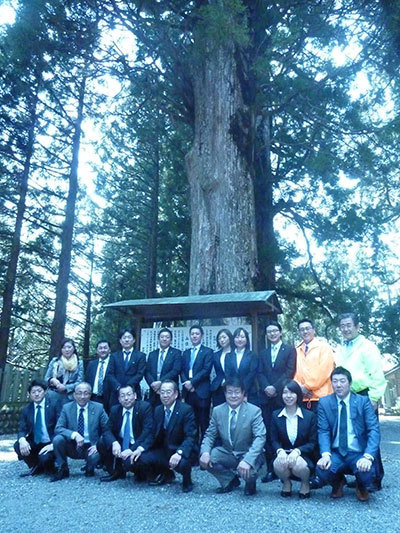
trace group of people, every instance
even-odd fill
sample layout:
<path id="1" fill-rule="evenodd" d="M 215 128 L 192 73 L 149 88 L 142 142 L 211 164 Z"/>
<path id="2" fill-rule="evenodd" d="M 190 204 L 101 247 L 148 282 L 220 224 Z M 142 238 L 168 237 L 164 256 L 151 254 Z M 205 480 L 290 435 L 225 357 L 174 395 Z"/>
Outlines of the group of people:
<path id="1" fill-rule="evenodd" d="M 354 474 L 357 499 L 367 501 L 370 492 L 380 489 L 383 472 L 379 449 L 380 436 L 377 407 L 386 387 L 379 349 L 361 334 L 358 318 L 353 312 L 339 316 L 339 327 L 345 343 L 334 351 L 325 340 L 317 338 L 313 322 L 306 318 L 299 321 L 298 328 L 302 342 L 295 348 L 282 343 L 282 328 L 278 322 L 270 322 L 265 330 L 269 346 L 258 354 L 251 351 L 249 335 L 244 327 L 237 328 L 232 334 L 228 328 L 221 329 L 216 336 L 217 352 L 201 344 L 204 333 L 200 325 L 191 326 L 189 332 L 192 347 L 182 352 L 172 346 L 172 330 L 163 327 L 158 334 L 159 347 L 148 355 L 134 349 L 135 337 L 131 330 L 124 330 L 118 338 L 122 349 L 112 354 L 108 340 L 98 341 L 96 357 L 84 371 L 73 340 L 64 339 L 59 356 L 51 360 L 44 381 L 32 381 L 29 391 L 32 402 L 23 410 L 15 450 L 30 468 L 26 475 L 48 472 L 53 482 L 70 476 L 66 457 L 86 459 L 85 476 L 94 476 L 96 466 L 102 465 L 109 473 L 100 478 L 103 483 L 125 478 L 127 471 L 133 471 L 136 481 L 159 485 L 171 482 L 178 471 L 182 476 L 182 490 L 189 493 L 193 488 L 191 469 L 197 462 L 220 482 L 219 493 L 231 492 L 244 480 L 244 495 L 255 495 L 257 474 L 266 465 L 263 483 L 278 478 L 282 481 L 281 497 L 291 497 L 293 480 L 300 481 L 299 499 L 310 498 L 310 489 L 332 484 L 332 498 L 341 498 L 346 482 L 345 474 Z M 147 400 L 143 400 L 140 383 L 144 377 L 149 387 Z"/>

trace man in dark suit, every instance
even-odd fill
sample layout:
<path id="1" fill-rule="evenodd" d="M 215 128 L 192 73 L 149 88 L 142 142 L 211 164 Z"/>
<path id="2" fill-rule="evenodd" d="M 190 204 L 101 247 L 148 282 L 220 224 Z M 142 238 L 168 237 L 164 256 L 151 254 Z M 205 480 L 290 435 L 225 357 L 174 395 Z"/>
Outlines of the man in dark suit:
<path id="1" fill-rule="evenodd" d="M 213 352 L 210 348 L 206 347 L 201 344 L 204 335 L 204 331 L 200 325 L 194 325 L 190 327 L 189 333 L 192 344 L 192 348 L 188 349 L 183 352 L 181 377 L 183 398 L 185 402 L 191 405 L 195 414 L 198 433 L 200 441 L 208 426 L 210 406 L 210 375 L 213 363 Z"/>
<path id="2" fill-rule="evenodd" d="M 331 498 L 339 498 L 343 496 L 343 488 L 345 484 L 344 473 L 354 474 L 356 478 L 356 496 L 361 501 L 366 501 L 370 498 L 368 490 L 372 485 L 374 471 L 372 467 L 376 457 L 380 441 L 379 424 L 371 403 L 368 397 L 358 395 L 350 392 L 352 377 L 348 370 L 339 366 L 331 373 L 331 380 L 334 393 L 319 400 L 318 415 L 318 434 L 321 456 L 317 464 L 317 474 L 323 483 L 330 483 L 332 487 Z"/>
<path id="3" fill-rule="evenodd" d="M 54 436 L 54 432 L 59 412 L 58 403 L 53 403 L 45 396 L 47 388 L 47 382 L 38 379 L 31 382 L 28 390 L 31 401 L 22 411 L 20 418 L 18 432 L 18 439 L 14 445 L 14 449 L 18 456 L 18 459 L 24 461 L 30 469 L 27 473 L 21 474 L 21 477 L 32 476 L 37 475 L 43 472 L 52 473 L 54 469 L 54 457 L 52 441 Z"/>
<path id="4" fill-rule="evenodd" d="M 111 438 L 107 424 L 108 418 L 103 406 L 99 403 L 90 401 L 91 393 L 91 387 L 87 382 L 82 382 L 75 387 L 74 396 L 74 401 L 64 404 L 55 429 L 55 436 L 53 442 L 57 470 L 51 481 L 58 481 L 69 476 L 69 471 L 67 463 L 67 457 L 86 460 L 85 477 L 94 477 L 94 470 L 100 458 L 97 446 L 100 437 Z"/>
<path id="5" fill-rule="evenodd" d="M 91 400 L 101 403 L 108 414 L 110 407 L 110 402 L 111 388 L 108 380 L 110 355 L 110 343 L 106 340 L 101 340 L 97 343 L 96 350 L 96 359 L 89 362 L 85 374 L 85 381 L 91 385 L 92 389 L 92 393 Z"/>
<path id="6" fill-rule="evenodd" d="M 110 358 L 109 369 L 109 373 L 107 379 L 112 390 L 111 397 L 111 405 L 118 405 L 118 391 L 121 386 L 131 385 L 135 390 L 138 399 L 141 399 L 141 394 L 140 383 L 144 376 L 146 365 L 146 355 L 142 352 L 133 349 L 135 338 L 133 331 L 126 328 L 119 336 L 119 340 L 122 350 L 112 353 Z"/>
<path id="7" fill-rule="evenodd" d="M 140 455 L 151 446 L 153 439 L 153 417 L 151 405 L 146 401 L 136 401 L 136 394 L 131 385 L 119 388 L 119 405 L 112 408 L 110 414 L 108 424 L 111 433 L 101 442 L 100 447 L 109 475 L 101 478 L 101 482 L 110 482 L 126 477 L 126 471 L 130 470 L 134 472 L 137 480 L 143 480 L 143 473 L 140 468 Z"/>
<path id="8" fill-rule="evenodd" d="M 261 352 L 259 356 L 259 370 L 258 377 L 260 400 L 260 405 L 262 412 L 264 421 L 267 431 L 266 453 L 267 469 L 267 475 L 261 479 L 264 483 L 274 480 L 273 465 L 274 453 L 271 445 L 270 430 L 273 411 L 283 406 L 281 395 L 282 391 L 282 384 L 289 379 L 293 378 L 296 367 L 296 351 L 294 347 L 282 343 L 282 327 L 278 322 L 272 321 L 266 326 L 266 335 L 269 342 L 267 349 Z"/>
<path id="9" fill-rule="evenodd" d="M 154 411 L 154 444 L 149 451 L 143 452 L 140 459 L 143 469 L 152 471 L 154 478 L 150 484 L 157 486 L 171 482 L 174 477 L 174 471 L 181 473 L 183 477 L 182 488 L 183 492 L 190 492 L 193 488 L 191 477 L 191 467 L 197 456 L 198 450 L 197 446 L 195 417 L 191 406 L 178 400 L 178 385 L 174 382 L 170 380 L 162 382 L 160 389 L 160 397 L 162 405 L 157 406 Z"/>
<path id="10" fill-rule="evenodd" d="M 260 408 L 245 401 L 245 391 L 239 380 L 234 377 L 226 380 L 225 387 L 226 403 L 218 406 L 213 409 L 210 423 L 201 445 L 200 458 L 200 466 L 215 476 L 221 485 L 217 490 L 218 493 L 226 493 L 230 492 L 240 485 L 239 475 L 245 482 L 245 490 L 244 494 L 249 496 L 256 493 L 256 482 L 257 472 L 263 462 L 263 449 L 266 436 L 266 432 Z"/>
<path id="11" fill-rule="evenodd" d="M 149 386 L 149 401 L 153 407 L 161 404 L 159 393 L 162 381 L 169 380 L 178 382 L 181 369 L 182 356 L 181 351 L 175 348 L 171 347 L 172 339 L 172 331 L 167 328 L 162 328 L 158 334 L 158 339 L 160 348 L 151 352 L 148 356 L 146 367 L 145 378 Z"/>

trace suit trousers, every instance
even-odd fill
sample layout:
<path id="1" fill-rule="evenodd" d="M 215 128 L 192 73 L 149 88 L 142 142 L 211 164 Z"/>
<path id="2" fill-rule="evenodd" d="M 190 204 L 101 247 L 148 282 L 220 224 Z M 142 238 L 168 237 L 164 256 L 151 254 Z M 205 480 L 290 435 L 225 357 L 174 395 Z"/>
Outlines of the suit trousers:
<path id="1" fill-rule="evenodd" d="M 198 396 L 196 392 L 192 392 L 190 393 L 186 393 L 185 398 L 185 402 L 192 406 L 195 416 L 198 435 L 199 442 L 201 442 L 209 424 L 210 414 L 210 398 L 203 399 Z"/>
<path id="2" fill-rule="evenodd" d="M 154 476 L 161 474 L 168 474 L 171 470 L 169 466 L 169 458 L 175 453 L 163 448 L 156 448 L 142 453 L 140 460 L 141 466 L 147 474 Z M 190 460 L 183 457 L 182 456 L 180 461 L 174 470 L 183 475 L 183 477 L 190 476 L 192 464 Z"/>
<path id="3" fill-rule="evenodd" d="M 232 452 L 221 446 L 217 446 L 211 450 L 211 462 L 212 466 L 207 469 L 218 480 L 222 487 L 226 487 L 233 479 L 237 474 L 237 466 L 244 457 L 245 453 L 240 454 Z M 251 466 L 249 480 L 255 480 L 257 476 L 258 466 L 256 470 Z M 259 466 L 262 464 L 262 456 L 260 456 L 261 460 Z"/>
<path id="4" fill-rule="evenodd" d="M 75 440 L 69 440 L 61 435 L 56 435 L 53 441 L 54 451 L 56 459 L 56 463 L 57 467 L 67 467 L 67 457 L 86 460 L 86 466 L 89 468 L 94 468 L 98 463 L 101 455 L 97 452 L 89 456 L 87 450 L 91 447 L 91 443 L 86 443 L 79 447 L 76 444 Z"/>
<path id="5" fill-rule="evenodd" d="M 344 457 L 335 451 L 332 451 L 331 460 L 331 465 L 329 470 L 323 470 L 319 467 L 317 467 L 316 473 L 320 478 L 324 484 L 330 484 L 335 488 L 343 478 L 343 474 L 351 474 L 355 475 L 357 482 L 361 488 L 368 488 L 371 486 L 374 475 L 374 470 L 372 466 L 370 472 L 359 472 L 356 465 L 357 461 L 363 456 L 363 453 L 350 451 Z"/>
<path id="6" fill-rule="evenodd" d="M 20 452 L 20 446 L 18 441 L 14 443 L 14 449 L 18 457 L 18 460 L 22 460 L 26 463 L 29 468 L 32 468 L 39 465 L 47 470 L 51 470 L 54 465 L 55 457 L 54 452 L 51 451 L 41 455 L 39 455 L 40 450 L 49 443 L 42 443 L 36 444 L 32 439 L 26 438 L 31 448 L 30 454 L 27 456 L 23 456 Z"/>

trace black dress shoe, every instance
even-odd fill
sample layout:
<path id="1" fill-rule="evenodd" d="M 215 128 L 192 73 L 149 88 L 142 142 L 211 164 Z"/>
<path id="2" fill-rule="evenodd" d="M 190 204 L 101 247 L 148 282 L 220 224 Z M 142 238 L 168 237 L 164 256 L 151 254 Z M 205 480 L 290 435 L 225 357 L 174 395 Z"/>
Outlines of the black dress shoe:
<path id="1" fill-rule="evenodd" d="M 62 467 L 58 469 L 57 470 L 56 472 L 50 480 L 50 482 L 55 482 L 69 477 L 69 469 L 66 467 Z"/>
<path id="2" fill-rule="evenodd" d="M 228 484 L 228 485 L 224 487 L 220 487 L 215 491 L 219 494 L 222 494 L 231 492 L 236 488 L 240 486 L 240 481 L 238 477 L 236 475 Z"/>
<path id="3" fill-rule="evenodd" d="M 300 491 L 299 495 L 299 499 L 310 499 L 311 495 L 311 492 L 305 493 L 301 493 Z"/>
<path id="4" fill-rule="evenodd" d="M 292 492 L 291 490 L 289 491 L 283 491 L 283 489 L 280 493 L 280 494 L 282 497 L 287 498 L 292 496 Z"/>
<path id="5" fill-rule="evenodd" d="M 251 496 L 256 494 L 256 484 L 255 480 L 251 480 L 253 481 L 247 481 L 245 484 L 244 495 L 247 496 Z"/>
<path id="6" fill-rule="evenodd" d="M 85 477 L 93 477 L 95 476 L 95 472 L 94 467 L 87 467 L 85 471 Z"/>
<path id="7" fill-rule="evenodd" d="M 273 481 L 277 479 L 277 476 L 273 473 L 275 472 L 267 472 L 267 474 L 261 478 L 261 482 L 264 483 L 268 483 Z"/>
<path id="8" fill-rule="evenodd" d="M 155 479 L 149 482 L 149 485 L 154 486 L 160 486 L 165 484 L 170 483 L 174 480 L 175 476 L 173 472 L 170 473 L 172 474 L 161 474 L 157 475 Z"/>
<path id="9" fill-rule="evenodd" d="M 20 475 L 21 478 L 39 475 L 39 474 L 43 473 L 43 468 L 39 465 L 35 465 L 27 472 L 25 472 L 21 474 Z"/>
<path id="10" fill-rule="evenodd" d="M 323 484 L 322 480 L 316 475 L 310 479 L 310 489 L 316 490 L 317 489 L 322 488 Z"/>
<path id="11" fill-rule="evenodd" d="M 126 478 L 126 474 L 125 473 L 115 472 L 112 474 L 100 477 L 100 481 L 103 482 L 111 482 L 115 481 L 119 479 L 124 479 Z"/>
<path id="12" fill-rule="evenodd" d="M 182 486 L 182 492 L 184 493 L 188 493 L 193 491 L 193 483 L 191 482 L 187 482 L 189 483 L 183 483 Z"/>

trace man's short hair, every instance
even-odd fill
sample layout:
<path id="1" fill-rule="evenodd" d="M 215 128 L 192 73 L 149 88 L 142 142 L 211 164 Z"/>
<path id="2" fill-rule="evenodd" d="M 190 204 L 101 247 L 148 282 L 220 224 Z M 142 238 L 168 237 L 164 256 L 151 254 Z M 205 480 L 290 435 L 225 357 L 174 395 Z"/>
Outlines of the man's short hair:
<path id="1" fill-rule="evenodd" d="M 128 385 L 121 386 L 118 391 L 118 397 L 122 389 L 130 388 L 135 395 L 136 393 L 136 392 L 133 386 L 128 384 Z"/>
<path id="2" fill-rule="evenodd" d="M 223 387 L 223 388 L 226 393 L 227 387 L 231 387 L 240 388 L 243 393 L 246 393 L 245 388 L 243 383 L 238 376 L 234 376 L 227 379 Z"/>
<path id="3" fill-rule="evenodd" d="M 90 393 L 92 393 L 92 386 L 87 382 L 83 381 L 78 383 L 77 383 L 74 388 L 74 391 L 76 391 L 77 387 L 83 385 L 87 388 L 89 389 Z"/>
<path id="4" fill-rule="evenodd" d="M 169 333 L 171 339 L 172 341 L 173 336 L 172 331 L 168 328 L 161 328 L 158 333 L 158 338 L 160 338 L 161 334 L 164 333 Z"/>
<path id="5" fill-rule="evenodd" d="M 132 335 L 135 340 L 135 334 L 133 330 L 129 328 L 124 328 L 126 329 L 121 330 L 119 334 L 119 341 L 122 338 L 125 333 L 128 333 Z"/>
<path id="6" fill-rule="evenodd" d="M 204 335 L 204 331 L 201 325 L 197 324 L 195 324 L 191 326 L 189 330 L 189 334 L 191 333 L 193 329 L 197 329 L 202 333 L 200 334 Z"/>
<path id="7" fill-rule="evenodd" d="M 278 328 L 281 333 L 282 331 L 282 326 L 276 321 L 269 321 L 266 326 L 266 330 L 269 326 L 274 326 Z"/>
<path id="8" fill-rule="evenodd" d="M 96 345 L 96 349 L 98 348 L 100 344 L 105 343 L 107 343 L 109 348 L 111 347 L 110 342 L 106 339 L 102 339 L 98 341 Z"/>
<path id="9" fill-rule="evenodd" d="M 344 319 L 352 319 L 354 326 L 357 326 L 359 323 L 359 318 L 357 314 L 353 312 L 347 312 L 339 315 L 338 320 L 339 324 Z"/>
<path id="10" fill-rule="evenodd" d="M 33 387 L 40 387 L 45 391 L 47 390 L 48 386 L 47 382 L 45 380 L 39 379 L 33 379 L 30 383 L 28 388 L 28 392 L 30 393 Z"/>
<path id="11" fill-rule="evenodd" d="M 173 386 L 174 392 L 178 392 L 178 387 L 177 383 L 173 380 L 165 380 L 161 382 L 160 389 L 162 386 L 163 385 L 168 384 L 172 384 Z"/>
<path id="12" fill-rule="evenodd" d="M 297 325 L 298 329 L 302 323 L 306 323 L 306 322 L 311 324 L 311 325 L 314 330 L 314 324 L 312 320 L 308 318 L 303 318 L 298 321 Z"/>
<path id="13" fill-rule="evenodd" d="M 337 366 L 332 372 L 330 377 L 332 382 L 332 379 L 334 377 L 332 376 L 341 374 L 346 376 L 347 377 L 350 384 L 352 383 L 352 376 L 350 372 L 345 368 L 341 366 Z"/>

